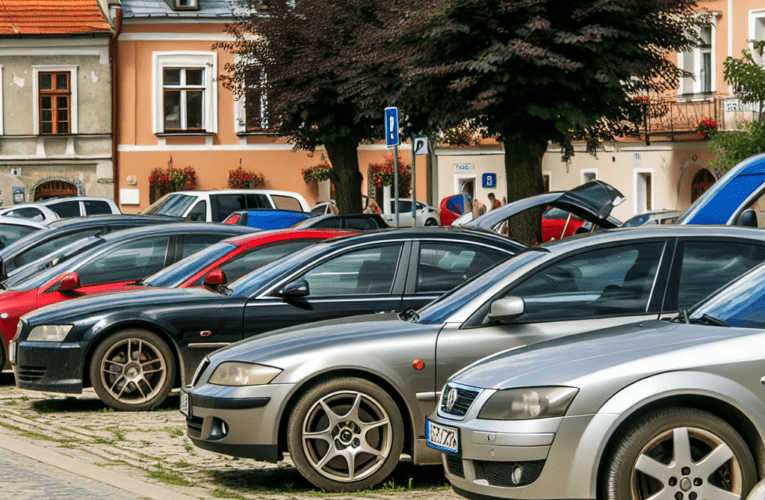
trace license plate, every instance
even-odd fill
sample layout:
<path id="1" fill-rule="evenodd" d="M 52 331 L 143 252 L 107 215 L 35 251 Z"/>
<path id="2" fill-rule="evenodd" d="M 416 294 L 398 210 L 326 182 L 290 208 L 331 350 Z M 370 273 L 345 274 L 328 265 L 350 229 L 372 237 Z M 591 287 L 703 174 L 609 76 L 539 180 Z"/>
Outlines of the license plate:
<path id="1" fill-rule="evenodd" d="M 189 394 L 183 390 L 181 390 L 180 395 L 180 411 L 184 416 L 189 417 L 190 413 Z"/>
<path id="2" fill-rule="evenodd" d="M 426 438 L 428 446 L 432 447 L 439 450 L 451 453 L 459 454 L 459 428 L 445 426 L 426 420 Z"/>

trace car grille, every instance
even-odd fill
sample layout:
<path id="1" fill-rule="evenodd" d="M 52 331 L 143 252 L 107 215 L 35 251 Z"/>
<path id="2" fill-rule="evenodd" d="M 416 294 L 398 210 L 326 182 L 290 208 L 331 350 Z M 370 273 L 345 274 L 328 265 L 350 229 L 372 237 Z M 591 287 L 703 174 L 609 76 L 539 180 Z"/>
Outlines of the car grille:
<path id="1" fill-rule="evenodd" d="M 37 382 L 41 380 L 45 374 L 47 368 L 43 367 L 31 366 L 26 366 L 22 365 L 17 369 L 16 376 L 19 381 L 26 382 Z"/>
<path id="2" fill-rule="evenodd" d="M 440 410 L 442 412 L 449 415 L 460 416 L 464 416 L 475 399 L 479 395 L 480 391 L 467 389 L 455 386 L 447 385 L 441 397 Z M 449 395 L 451 391 L 456 391 L 457 397 L 450 409 L 449 407 Z"/>
<path id="3" fill-rule="evenodd" d="M 201 436 L 204 419 L 201 417 L 192 417 L 194 416 L 186 418 L 187 428 L 187 433 L 189 437 L 196 438 L 200 438 Z"/>
<path id="4" fill-rule="evenodd" d="M 532 483 L 537 480 L 541 473 L 545 462 L 543 459 L 542 461 L 510 462 L 476 461 L 476 476 L 483 476 L 491 486 L 504 487 L 513 487 L 524 486 Z M 513 481 L 512 475 L 514 470 L 520 466 L 521 473 L 517 482 Z"/>
<path id="5" fill-rule="evenodd" d="M 461 457 L 451 456 L 446 456 L 446 463 L 448 471 L 450 474 L 461 478 L 465 477 L 462 459 Z"/>

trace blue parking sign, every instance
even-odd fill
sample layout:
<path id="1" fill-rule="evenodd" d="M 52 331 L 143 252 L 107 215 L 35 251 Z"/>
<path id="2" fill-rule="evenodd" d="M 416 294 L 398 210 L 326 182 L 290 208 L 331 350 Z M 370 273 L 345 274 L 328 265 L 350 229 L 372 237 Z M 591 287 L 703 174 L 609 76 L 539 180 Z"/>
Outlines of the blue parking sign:
<path id="1" fill-rule="evenodd" d="M 482 188 L 496 188 L 497 182 L 497 175 L 494 173 L 483 173 L 482 176 Z"/>
<path id="2" fill-rule="evenodd" d="M 398 109 L 395 107 L 387 107 L 385 110 L 385 125 L 386 145 L 389 147 L 396 146 L 400 144 L 399 135 L 399 120 Z"/>

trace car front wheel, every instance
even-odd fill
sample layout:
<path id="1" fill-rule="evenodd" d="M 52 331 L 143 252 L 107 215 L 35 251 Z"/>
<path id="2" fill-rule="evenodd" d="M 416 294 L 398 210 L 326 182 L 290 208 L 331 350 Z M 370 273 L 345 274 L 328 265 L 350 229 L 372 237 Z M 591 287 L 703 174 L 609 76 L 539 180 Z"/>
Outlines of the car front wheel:
<path id="1" fill-rule="evenodd" d="M 755 464 L 750 451 L 743 439 L 728 423 L 709 413 L 691 408 L 672 408 L 651 413 L 627 429 L 614 449 L 606 466 L 604 497 L 610 500 L 676 499 L 680 498 L 692 500 L 743 499 L 756 482 Z"/>
<path id="2" fill-rule="evenodd" d="M 102 401 L 113 408 L 123 411 L 143 411 L 152 409 L 165 400 L 172 387 L 175 376 L 175 359 L 170 349 L 162 339 L 153 333 L 144 330 L 130 329 L 111 335 L 100 344 L 94 353 L 90 368 L 90 378 L 95 391 Z"/>
<path id="3" fill-rule="evenodd" d="M 288 425 L 288 448 L 291 456 L 300 473 L 313 484 L 327 491 L 355 491 L 375 486 L 387 478 L 397 464 L 403 448 L 404 426 L 400 411 L 391 397 L 374 383 L 363 379 L 346 377 L 327 381 L 310 389 L 300 398 L 291 415 Z"/>

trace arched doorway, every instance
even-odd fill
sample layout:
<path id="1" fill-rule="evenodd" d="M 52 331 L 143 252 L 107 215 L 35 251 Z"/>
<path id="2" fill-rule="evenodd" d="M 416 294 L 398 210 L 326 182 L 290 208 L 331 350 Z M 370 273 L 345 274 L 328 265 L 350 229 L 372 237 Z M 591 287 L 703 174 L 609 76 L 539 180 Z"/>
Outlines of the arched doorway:
<path id="1" fill-rule="evenodd" d="M 716 180 L 712 174 L 707 169 L 700 169 L 695 175 L 692 181 L 691 192 L 691 203 L 695 202 Z"/>
<path id="2" fill-rule="evenodd" d="M 35 188 L 33 197 L 34 201 L 38 201 L 53 198 L 77 196 L 78 190 L 74 184 L 64 181 L 58 180 L 41 183 Z"/>

